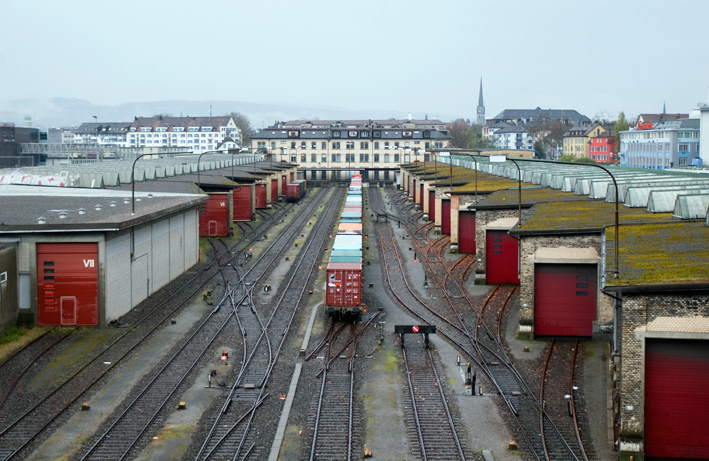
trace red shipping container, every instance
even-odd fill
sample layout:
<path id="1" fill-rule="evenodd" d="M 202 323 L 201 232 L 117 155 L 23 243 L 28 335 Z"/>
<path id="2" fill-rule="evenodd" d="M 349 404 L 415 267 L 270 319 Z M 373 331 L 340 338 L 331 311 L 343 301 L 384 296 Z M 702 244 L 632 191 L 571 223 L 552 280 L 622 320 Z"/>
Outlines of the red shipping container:
<path id="1" fill-rule="evenodd" d="M 222 237 L 228 235 L 229 227 L 231 223 L 228 223 L 229 213 L 227 200 L 228 196 L 222 193 L 220 194 L 209 194 L 209 201 L 200 203 L 199 210 L 199 233 L 200 237 L 213 237 L 218 236 Z"/>
<path id="2" fill-rule="evenodd" d="M 98 243 L 38 243 L 36 247 L 37 255 L 38 309 L 38 325 L 43 326 L 75 325 L 90 326 L 98 325 Z"/>
<path id="3" fill-rule="evenodd" d="M 251 221 L 252 219 L 251 209 L 252 203 L 252 190 L 250 185 L 246 185 L 242 186 L 238 186 L 233 189 L 233 221 Z"/>
<path id="4" fill-rule="evenodd" d="M 296 183 L 290 183 L 286 185 L 286 190 L 285 195 L 288 201 L 297 201 L 300 197 L 301 189 L 301 185 Z"/>
<path id="5" fill-rule="evenodd" d="M 329 263 L 327 267 L 326 296 L 326 303 L 329 311 L 336 310 L 330 308 L 349 307 L 359 308 L 361 305 L 361 287 L 362 263 Z"/>
<path id="6" fill-rule="evenodd" d="M 255 209 L 265 209 L 267 204 L 267 188 L 266 184 L 255 184 Z"/>

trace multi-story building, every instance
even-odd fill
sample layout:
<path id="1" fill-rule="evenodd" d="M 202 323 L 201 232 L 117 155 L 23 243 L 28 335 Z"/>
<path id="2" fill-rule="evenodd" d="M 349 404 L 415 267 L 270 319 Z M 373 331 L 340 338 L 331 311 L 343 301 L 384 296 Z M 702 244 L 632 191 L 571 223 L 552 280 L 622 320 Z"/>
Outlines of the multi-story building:
<path id="1" fill-rule="evenodd" d="M 298 164 L 308 180 L 331 180 L 346 179 L 356 172 L 360 172 L 365 180 L 393 181 L 400 164 L 416 161 L 434 161 L 429 149 L 442 149 L 448 147 L 450 139 L 443 122 L 435 120 L 389 120 L 316 121 L 304 122 L 298 121 L 279 123 L 252 136 L 250 148 L 266 151 L 279 161 L 286 161 Z"/>
<path id="2" fill-rule="evenodd" d="M 526 124 L 532 122 L 559 121 L 570 126 L 582 125 L 590 123 L 590 119 L 575 110 L 542 109 L 538 107 L 535 109 L 508 109 L 504 110 L 496 116 L 486 121 L 487 125 L 492 126 L 500 122 L 507 122 L 519 124 Z"/>
<path id="3" fill-rule="evenodd" d="M 73 133 L 73 144 L 88 144 L 111 145 L 115 146 L 126 147 L 127 143 L 127 136 L 131 123 L 118 122 L 98 123 L 83 123 Z"/>
<path id="4" fill-rule="evenodd" d="M 221 145 L 223 149 L 230 144 L 224 142 L 226 138 L 231 138 L 235 145 L 241 145 L 241 134 L 232 117 L 227 116 L 219 117 L 170 117 L 158 116 L 156 117 L 137 117 L 129 126 L 127 136 L 127 147 L 178 147 L 197 153 L 217 150 Z"/>
<path id="5" fill-rule="evenodd" d="M 609 126 L 605 127 L 599 123 L 589 125 L 579 125 L 575 126 L 566 132 L 563 138 L 563 155 L 570 155 L 576 158 L 590 157 L 590 147 L 592 139 L 600 136 L 607 137 L 612 130 Z"/>
<path id="6" fill-rule="evenodd" d="M 614 159 L 613 153 L 615 145 L 615 137 L 613 134 L 613 130 L 612 126 L 609 126 L 607 131 L 604 132 L 595 137 L 591 138 L 589 146 L 589 157 L 598 163 L 608 163 L 613 161 Z"/>
<path id="7" fill-rule="evenodd" d="M 523 150 L 533 150 L 535 138 L 533 134 L 529 132 L 527 125 L 523 124 L 518 125 L 513 123 L 501 122 L 488 128 L 488 137 L 498 149 Z"/>
<path id="8" fill-rule="evenodd" d="M 702 166 L 702 161 L 700 154 L 700 119 L 692 118 L 690 119 L 681 119 L 659 122 L 655 124 L 648 122 L 640 123 L 637 128 L 626 131 L 620 133 L 620 166 L 655 169 L 666 169 L 674 167 L 695 166 Z"/>

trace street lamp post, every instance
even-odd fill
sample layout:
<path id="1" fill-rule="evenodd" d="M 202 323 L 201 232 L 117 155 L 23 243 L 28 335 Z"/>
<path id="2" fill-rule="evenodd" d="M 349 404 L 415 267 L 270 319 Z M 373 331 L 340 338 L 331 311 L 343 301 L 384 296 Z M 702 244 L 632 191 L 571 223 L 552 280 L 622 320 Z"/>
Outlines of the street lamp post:
<path id="1" fill-rule="evenodd" d="M 160 155 L 153 153 L 142 154 L 137 156 L 134 161 L 132 165 L 131 181 L 132 187 L 132 193 L 131 198 L 132 206 L 131 215 L 134 215 L 135 211 L 135 166 L 138 160 L 144 156 L 155 155 Z M 191 154 L 191 151 L 186 151 L 182 152 L 176 152 L 172 154 Z"/>
<path id="2" fill-rule="evenodd" d="M 522 217 L 521 208 L 521 171 L 517 162 L 514 160 L 503 155 L 491 155 L 490 158 L 490 162 L 497 163 L 503 163 L 508 160 L 514 163 L 517 169 L 518 173 L 518 224 L 521 229 L 521 215 Z"/>
<path id="3" fill-rule="evenodd" d="M 200 161 L 202 156 L 209 153 L 214 153 L 218 151 L 205 151 L 199 155 L 197 164 L 198 174 L 198 179 L 197 184 L 199 188 L 200 180 Z"/>

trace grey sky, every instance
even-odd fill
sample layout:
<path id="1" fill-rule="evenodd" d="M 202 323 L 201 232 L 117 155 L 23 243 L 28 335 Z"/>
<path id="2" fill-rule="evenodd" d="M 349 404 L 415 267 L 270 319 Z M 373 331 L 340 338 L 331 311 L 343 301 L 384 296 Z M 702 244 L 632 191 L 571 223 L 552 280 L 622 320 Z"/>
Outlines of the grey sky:
<path id="1" fill-rule="evenodd" d="M 644 112 L 660 112 L 665 101 L 669 112 L 686 112 L 706 101 L 709 82 L 709 30 L 704 23 L 709 15 L 709 1 L 597 1 L 593 2 L 536 0 L 478 1 L 361 0 L 355 1 L 124 1 L 120 2 L 3 0 L 0 22 L 0 100 L 59 97 L 86 99 L 94 104 L 113 105 L 126 102 L 183 99 L 200 101 L 233 100 L 303 106 L 324 106 L 355 110 L 390 110 L 395 117 L 410 112 L 416 117 L 444 115 L 474 118 L 481 75 L 488 118 L 507 108 L 573 108 L 591 117 L 602 111 L 614 117 L 622 110 L 631 117 Z"/>

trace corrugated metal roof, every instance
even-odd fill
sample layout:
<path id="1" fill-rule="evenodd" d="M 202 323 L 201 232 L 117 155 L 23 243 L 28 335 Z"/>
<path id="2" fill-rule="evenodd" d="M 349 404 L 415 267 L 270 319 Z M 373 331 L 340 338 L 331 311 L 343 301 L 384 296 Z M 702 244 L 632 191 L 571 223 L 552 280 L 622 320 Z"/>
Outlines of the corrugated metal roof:
<path id="1" fill-rule="evenodd" d="M 673 217 L 681 219 L 704 219 L 707 215 L 707 209 L 709 206 L 709 190 L 704 194 L 695 194 L 681 195 L 677 196 L 673 214 Z"/>

